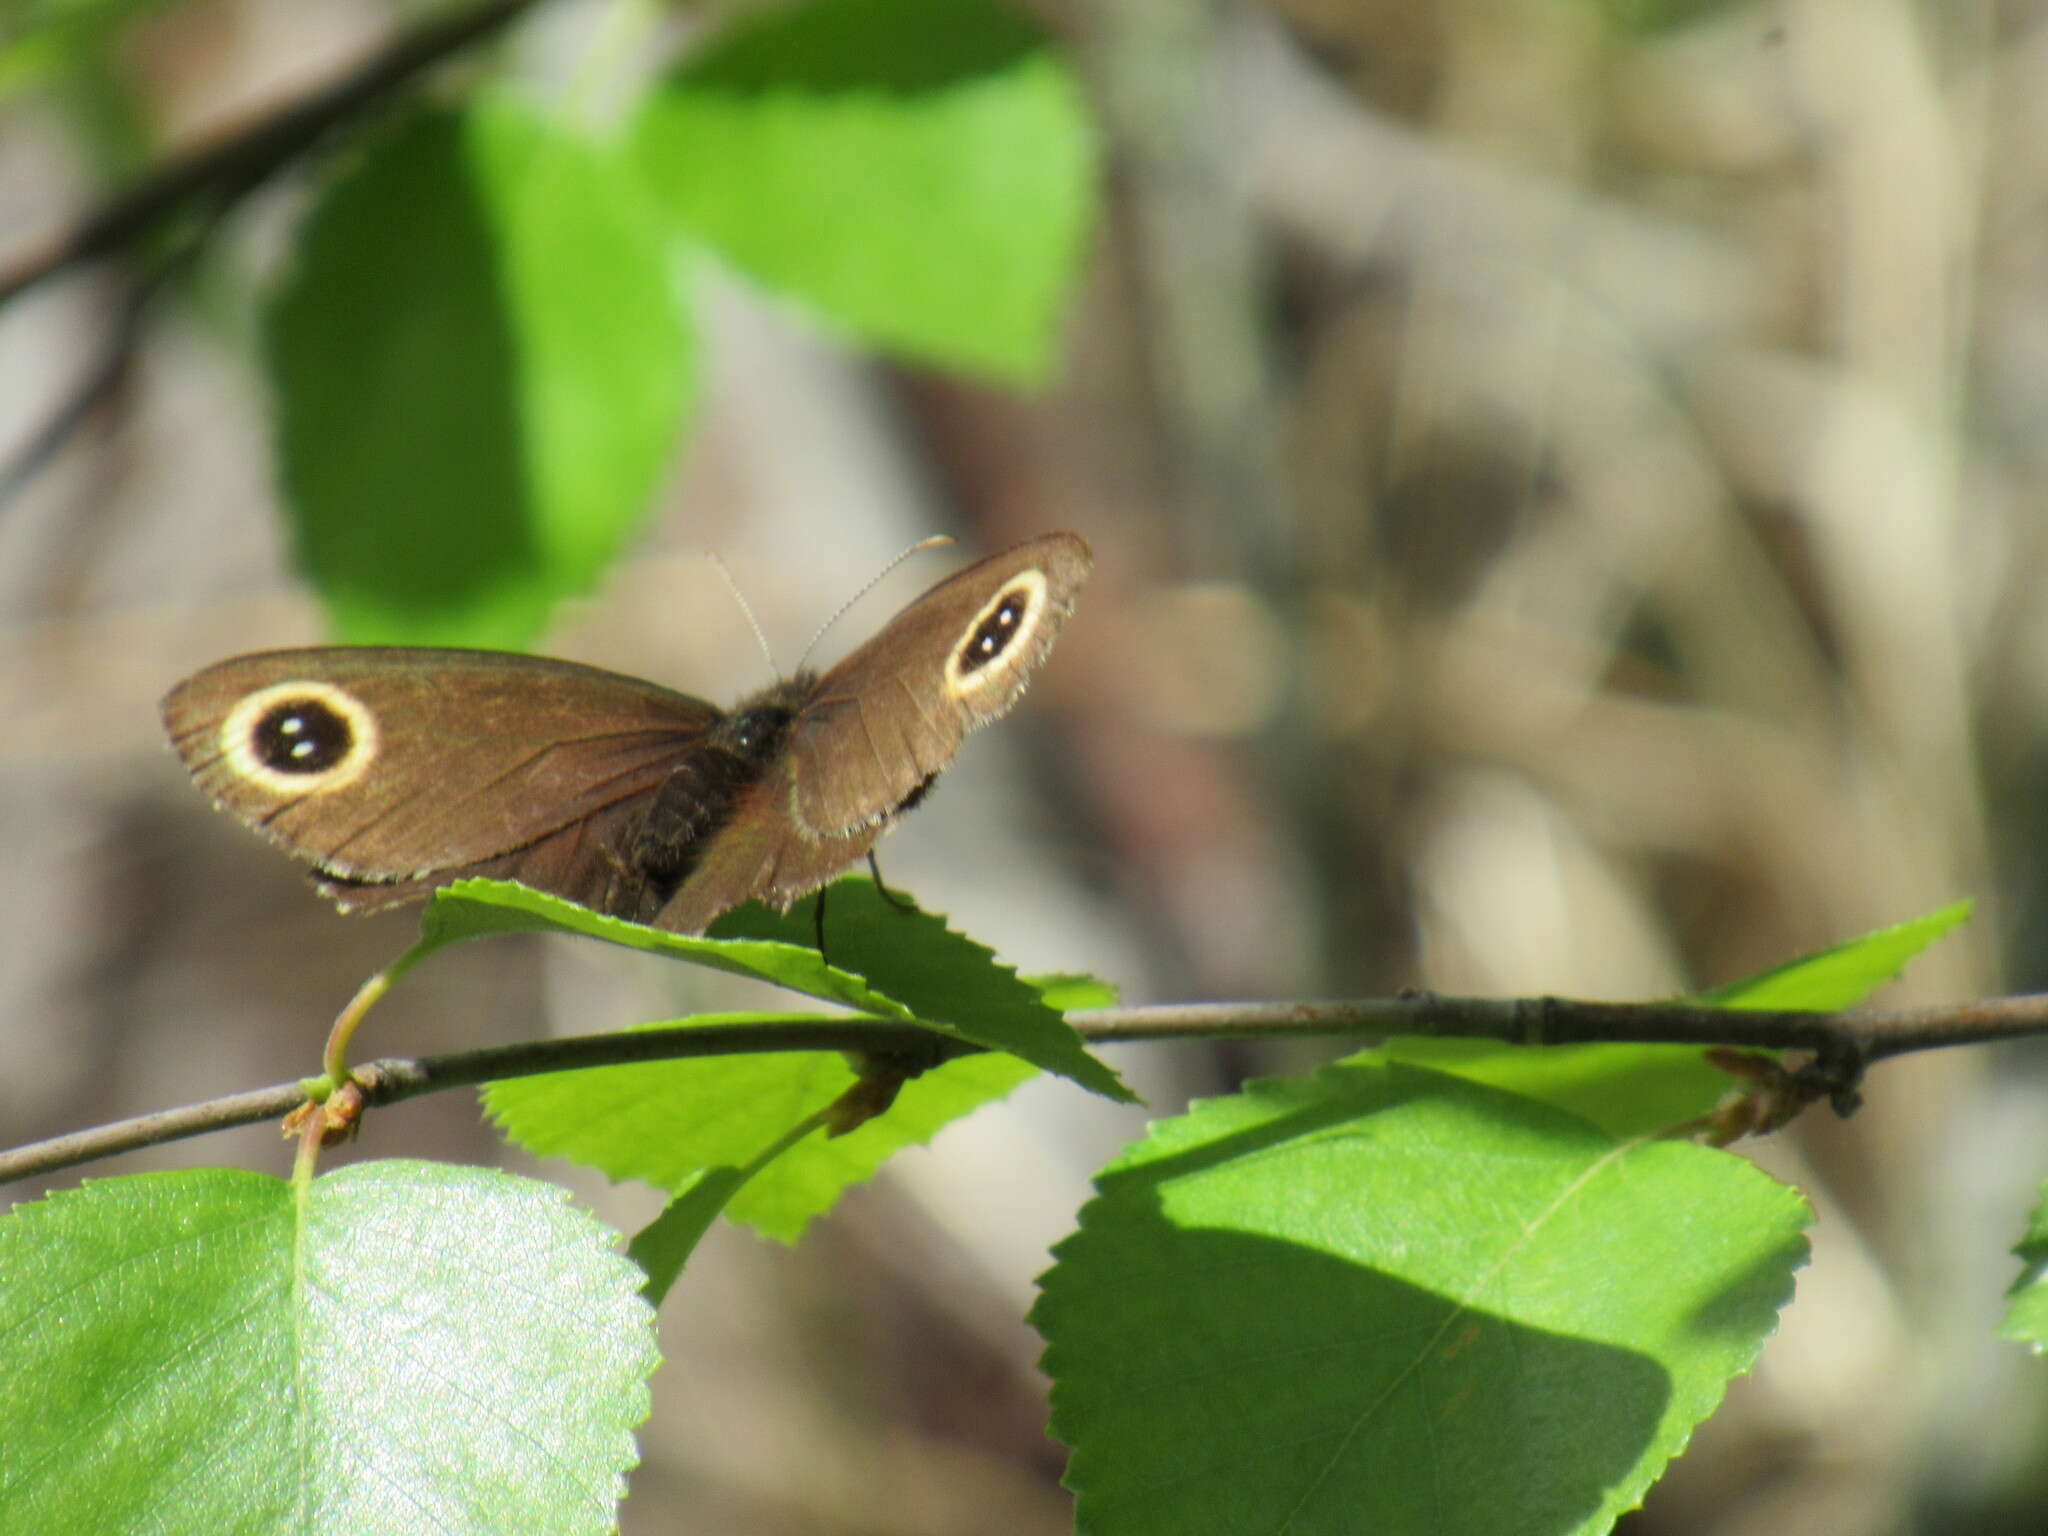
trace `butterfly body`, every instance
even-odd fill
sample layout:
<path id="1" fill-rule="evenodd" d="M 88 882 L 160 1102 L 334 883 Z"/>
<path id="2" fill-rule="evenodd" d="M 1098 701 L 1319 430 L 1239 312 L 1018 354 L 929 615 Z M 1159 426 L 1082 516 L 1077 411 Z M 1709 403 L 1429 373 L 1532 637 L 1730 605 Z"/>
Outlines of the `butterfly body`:
<path id="1" fill-rule="evenodd" d="M 825 673 L 800 673 L 724 709 L 648 682 L 564 661 L 505 653 L 410 647 L 321 647 L 232 657 L 181 682 L 163 701 L 166 728 L 195 780 L 219 805 L 312 866 L 317 884 L 349 910 L 376 910 L 420 897 L 452 879 L 479 875 L 515 879 L 608 913 L 695 934 L 726 908 L 755 897 L 785 906 L 862 858 L 896 817 L 917 804 L 968 732 L 1008 711 L 1045 655 L 1091 565 L 1086 544 L 1072 534 L 1050 534 L 966 568 L 914 601 L 869 641 Z"/>

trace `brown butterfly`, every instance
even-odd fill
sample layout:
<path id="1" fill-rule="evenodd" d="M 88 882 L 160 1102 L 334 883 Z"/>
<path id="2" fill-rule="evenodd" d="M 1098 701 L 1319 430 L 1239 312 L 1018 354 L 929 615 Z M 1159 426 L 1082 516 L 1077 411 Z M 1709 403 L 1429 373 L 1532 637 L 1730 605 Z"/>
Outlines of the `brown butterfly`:
<path id="1" fill-rule="evenodd" d="M 973 564 L 923 594 L 832 669 L 798 674 L 742 701 L 730 711 L 655 684 L 565 661 L 486 651 L 398 647 L 322 647 L 251 654 L 219 662 L 178 684 L 161 704 L 169 736 L 198 785 L 225 809 L 314 868 L 316 885 L 346 910 L 379 911 L 467 875 L 514 879 L 604 912 L 691 935 L 749 898 L 787 906 L 867 854 L 894 819 L 918 803 L 969 732 L 1009 711 L 1046 655 L 1093 563 L 1084 540 L 1054 532 Z"/>

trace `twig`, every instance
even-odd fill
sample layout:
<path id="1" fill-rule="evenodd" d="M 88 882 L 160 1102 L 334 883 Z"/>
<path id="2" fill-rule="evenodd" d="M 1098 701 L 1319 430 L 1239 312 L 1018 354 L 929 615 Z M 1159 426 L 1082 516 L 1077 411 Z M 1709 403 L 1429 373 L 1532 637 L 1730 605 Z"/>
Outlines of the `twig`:
<path id="1" fill-rule="evenodd" d="M 121 301 L 98 354 L 77 381 L 10 459 L 0 467 L 0 511 L 4 511 L 34 480 L 119 383 L 135 353 L 148 309 L 176 276 L 192 262 L 216 222 L 211 217 L 133 283 Z"/>
<path id="2" fill-rule="evenodd" d="M 428 68 L 507 25 L 537 0 L 490 0 L 472 10 L 435 20 L 400 36 L 331 83 L 214 142 L 174 157 L 148 178 L 34 248 L 0 272 L 0 303 L 70 265 L 112 255 L 191 202 L 207 198 L 216 212 L 253 190 L 286 164 L 316 146 L 325 134 Z"/>
<path id="3" fill-rule="evenodd" d="M 735 1054 L 837 1050 L 929 1050 L 933 1032 L 921 1027 L 849 1016 L 845 1022 L 822 1023 L 810 1014 L 739 1025 L 707 1025 L 546 1039 L 417 1059 L 389 1058 L 358 1065 L 353 1071 L 366 1107 L 393 1104 L 431 1092 L 542 1073 L 651 1061 Z M 300 1080 L 145 1115 L 0 1152 L 0 1183 L 54 1171 L 106 1156 L 284 1116 L 307 1102 L 307 1083 Z"/>
<path id="4" fill-rule="evenodd" d="M 1411 1034 L 1447 1038 L 1484 1038 L 1525 1045 L 1605 1043 L 1728 1045 L 1756 1049 L 1830 1051 L 1871 1063 L 1908 1052 L 2048 1034 L 2048 993 L 1906 1009 L 1860 1009 L 1846 1012 L 1732 1009 L 1679 1001 L 1616 1003 L 1550 997 L 1493 999 L 1418 992 L 1382 999 L 1169 1005 L 1075 1011 L 1068 1019 L 1091 1043 L 1246 1036 Z"/>
<path id="5" fill-rule="evenodd" d="M 490 4 L 407 33 L 325 88 L 295 101 L 228 137 L 175 158 L 144 181 L 0 271 L 0 304 L 66 266 L 115 254 L 191 203 L 199 203 L 199 223 L 134 284 L 124 299 L 97 359 L 0 472 L 0 509 L 4 509 L 83 424 L 124 371 L 149 306 L 199 250 L 233 205 L 283 166 L 314 147 L 326 133 L 418 73 L 508 23 L 537 0 L 493 0 Z"/>
<path id="6" fill-rule="evenodd" d="M 1485 1038 L 1526 1045 L 1607 1042 L 1715 1044 L 1784 1049 L 1814 1049 L 1841 1038 L 1849 1014 L 1794 1011 L 1738 1011 L 1678 1002 L 1613 1004 L 1546 997 L 1511 999 L 1473 998 L 1414 992 L 1391 998 L 1260 1003 L 1219 1003 L 1095 1009 L 1069 1015 L 1070 1021 L 1094 1044 L 1158 1039 L 1339 1034 L 1424 1035 L 1443 1038 Z M 2048 1008 L 2041 1027 L 2048 1030 Z"/>
<path id="7" fill-rule="evenodd" d="M 1333 1035 L 1364 1044 L 1393 1035 L 1493 1039 L 1524 1045 L 1591 1043 L 1685 1044 L 1815 1052 L 1825 1068 L 1812 1078 L 1812 1097 L 1833 1094 L 1844 1103 L 1862 1066 L 1908 1052 L 2048 1034 L 2048 993 L 1933 1007 L 1842 1012 L 1721 1009 L 1683 1002 L 1607 1003 L 1556 998 L 1482 999 L 1416 993 L 1384 999 L 1170 1005 L 1082 1010 L 1068 1020 L 1089 1044 L 1182 1039 Z M 541 1040 L 418 1059 L 384 1059 L 354 1069 L 367 1106 L 389 1104 L 444 1089 L 535 1074 L 655 1060 L 788 1051 L 931 1052 L 934 1034 L 922 1027 L 860 1018 L 823 1022 L 809 1014 L 740 1025 L 704 1025 Z M 284 1115 L 307 1099 L 304 1083 L 287 1083 L 127 1120 L 0 1152 L 0 1184 L 116 1154 Z M 944 1048 L 958 1055 L 977 1048 L 947 1041 Z"/>

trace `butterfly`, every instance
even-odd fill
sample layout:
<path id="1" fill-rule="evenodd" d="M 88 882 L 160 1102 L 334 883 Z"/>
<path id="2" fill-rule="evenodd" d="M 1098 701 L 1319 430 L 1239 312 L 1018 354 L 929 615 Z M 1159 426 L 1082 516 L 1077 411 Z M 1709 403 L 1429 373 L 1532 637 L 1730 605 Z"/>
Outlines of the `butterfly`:
<path id="1" fill-rule="evenodd" d="M 725 910 L 757 897 L 784 908 L 867 855 L 895 819 L 918 804 L 971 731 L 1007 713 L 1043 662 L 1093 565 L 1089 548 L 1077 534 L 1046 534 L 970 565 L 913 600 L 873 637 L 825 672 L 802 671 L 725 709 L 647 681 L 570 662 L 511 653 L 418 647 L 336 646 L 252 653 L 216 663 L 176 685 L 161 703 L 167 733 L 199 788 L 234 816 L 312 867 L 316 886 L 347 910 L 374 911 L 419 898 L 454 879 L 481 876 L 516 880 L 608 914 L 692 935 Z"/>

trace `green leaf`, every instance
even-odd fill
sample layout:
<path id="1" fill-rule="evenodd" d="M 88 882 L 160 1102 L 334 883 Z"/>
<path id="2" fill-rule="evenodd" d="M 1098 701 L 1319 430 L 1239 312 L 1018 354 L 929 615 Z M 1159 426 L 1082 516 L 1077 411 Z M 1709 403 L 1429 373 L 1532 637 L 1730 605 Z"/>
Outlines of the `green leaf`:
<path id="1" fill-rule="evenodd" d="M 989 950 L 946 928 L 937 916 L 899 911 L 880 897 L 864 877 L 846 877 L 830 885 L 829 962 L 814 948 L 814 909 L 808 902 L 786 915 L 752 903 L 718 919 L 710 937 L 684 936 L 601 914 L 509 881 L 459 880 L 434 893 L 423 916 L 419 943 L 389 969 L 395 976 L 447 944 L 481 936 L 536 931 L 573 934 L 674 957 L 744 975 L 893 1021 L 921 1023 L 943 1035 L 1011 1054 L 1115 1099 L 1132 1097 L 1109 1068 L 1087 1053 L 1075 1032 L 1008 968 L 996 964 Z M 879 987 L 854 972 L 856 966 L 874 970 Z"/>
<path id="2" fill-rule="evenodd" d="M 1057 324 L 1093 214 L 1093 140 L 1081 93 L 1070 71 L 1021 13 L 983 0 L 814 0 L 743 20 L 649 99 L 634 133 L 636 156 L 651 187 L 679 225 L 770 286 L 799 297 L 864 339 L 904 355 L 1024 383 L 1044 378 L 1056 352 Z"/>
<path id="3" fill-rule="evenodd" d="M 662 1305 L 697 1246 L 748 1180 L 753 1177 L 759 1167 L 707 1167 L 650 1222 L 636 1232 L 626 1254 L 647 1273 L 647 1283 L 640 1287 L 650 1308 Z"/>
<path id="4" fill-rule="evenodd" d="M 1265 1082 L 1160 1124 L 1105 1171 L 1077 1232 L 1060 1245 L 1032 1318 L 1047 1339 L 1056 1435 L 1074 1449 L 1067 1482 L 1079 1493 L 1077 1529 L 1146 1533 L 1453 1531 L 1469 1536 L 1599 1532 L 1632 1507 L 1772 1331 L 1805 1254 L 1803 1201 L 1739 1158 L 1686 1143 L 1618 1141 L 1572 1116 L 1451 1077 L 1397 1066 L 1330 1068 L 1309 1082 Z"/>
<path id="5" fill-rule="evenodd" d="M 592 938 L 629 948 L 661 954 L 756 979 L 879 1017 L 900 1022 L 916 1022 L 916 1015 L 902 1003 L 867 985 L 860 976 L 832 964 L 803 941 L 737 942 L 675 934 L 620 918 L 605 916 L 571 902 L 509 881 L 465 878 L 434 892 L 422 917 L 420 942 L 398 965 L 403 969 L 446 945 L 474 938 L 522 932 L 552 932 Z"/>
<path id="6" fill-rule="evenodd" d="M 1531 1097 L 1591 1120 L 1617 1136 L 1656 1131 L 1707 1112 L 1734 1086 L 1728 1075 L 1707 1063 L 1699 1046 L 1606 1044 L 1524 1047 L 1486 1041 L 1401 1037 L 1349 1059 L 1356 1061 L 1402 1061 L 1441 1070 Z M 1974 905 L 1967 899 L 1691 997 L 1694 1002 L 1737 1009 L 1835 1010 L 1855 1006 L 1896 975 L 1922 950 L 1967 919 Z"/>
<path id="7" fill-rule="evenodd" d="M 637 1179 L 681 1196 L 715 1172 L 762 1163 L 792 1129 L 812 1119 L 854 1085 L 857 1075 L 839 1052 L 812 1052 L 677 1060 L 549 1074 L 494 1083 L 485 1091 L 486 1110 L 507 1135 L 540 1156 L 564 1156 L 618 1179 Z M 1009 1055 L 988 1053 L 948 1061 L 905 1083 L 889 1111 L 841 1137 L 808 1136 L 782 1151 L 734 1188 L 729 1214 L 780 1240 L 794 1243 L 809 1220 L 829 1209 L 847 1187 L 867 1179 L 894 1151 L 924 1142 L 953 1120 L 1006 1093 L 1033 1074 L 1032 1066 Z M 705 1014 L 682 1022 L 705 1026 L 758 1021 L 753 1014 Z"/>
<path id="8" fill-rule="evenodd" d="M 660 1306 L 704 1235 L 755 1170 L 722 1166 L 706 1169 L 664 1207 L 663 1211 L 634 1237 L 627 1253 L 648 1277 L 641 1291 L 651 1306 Z"/>
<path id="9" fill-rule="evenodd" d="M 1704 1114 L 1735 1086 L 1728 1074 L 1708 1064 L 1700 1047 L 1687 1045 L 1597 1044 L 1549 1046 L 1518 1046 L 1492 1041 L 1399 1037 L 1345 1059 L 1349 1063 L 1400 1062 L 1445 1072 L 1529 1098 L 1586 1119 L 1617 1136 L 1651 1134 Z"/>
<path id="10" fill-rule="evenodd" d="M 1020 977 L 1022 981 L 1036 992 L 1047 1006 L 1064 1014 L 1078 1010 L 1113 1006 L 1119 1001 L 1119 992 L 1115 985 L 1086 973 L 1062 972 Z"/>
<path id="11" fill-rule="evenodd" d="M 1967 898 L 1903 922 L 1809 954 L 1747 978 L 1693 995 L 1695 1001 L 1733 1008 L 1766 1009 L 1837 1010 L 1856 1006 L 1882 985 L 1897 978 L 1910 959 L 1968 919 L 1975 903 Z"/>
<path id="12" fill-rule="evenodd" d="M 660 224 L 612 151 L 579 137 L 569 125 L 506 95 L 476 97 L 464 112 L 426 111 L 375 146 L 327 186 L 304 225 L 290 273 L 266 314 L 271 372 L 278 400 L 280 461 L 300 559 L 341 639 L 516 646 L 531 640 L 558 599 L 584 591 L 644 522 L 693 392 L 693 350 Z"/>
<path id="13" fill-rule="evenodd" d="M 445 944 L 491 934 L 533 930 L 572 933 L 696 961 L 845 1004 L 884 1018 L 917 1022 L 1000 1053 L 950 1060 L 906 1083 L 890 1110 L 840 1138 L 807 1138 L 738 1187 L 729 1208 L 733 1217 L 787 1242 L 896 1150 L 928 1140 L 942 1125 L 1007 1092 L 1039 1066 L 1117 1098 L 1130 1093 L 1026 983 L 933 915 L 894 909 L 861 877 L 830 885 L 826 937 L 835 965 L 804 944 L 815 930 L 811 907 L 780 915 L 756 904 L 725 915 L 714 927 L 720 938 L 685 937 L 598 914 L 510 882 L 465 879 L 436 892 L 422 921 L 422 941 L 392 969 L 401 970 Z M 540 1155 L 559 1155 L 681 1195 L 710 1170 L 741 1168 L 854 1086 L 856 1073 L 837 1052 L 815 1052 L 689 1060 L 585 1070 L 496 1083 L 487 1090 L 486 1108 L 507 1134 Z M 717 1014 L 682 1021 L 698 1025 L 759 1021 L 760 1015 Z M 890 991 L 885 994 L 839 964 L 869 968 Z"/>
<path id="14" fill-rule="evenodd" d="M 1080 1038 L 1033 986 L 996 961 L 992 950 L 951 929 L 940 916 L 920 910 L 903 910 L 884 897 L 865 876 L 846 876 L 826 887 L 825 941 L 831 957 L 913 1011 L 918 1018 L 965 1039 L 1009 1053 L 1112 1099 L 1133 1103 L 1134 1097 L 1110 1068 L 1088 1052 Z M 815 910 L 807 903 L 780 915 L 756 902 L 729 912 L 713 923 L 710 932 L 720 938 L 801 944 L 815 941 Z"/>
<path id="15" fill-rule="evenodd" d="M 2029 1344 L 2037 1354 L 2048 1348 L 2048 1189 L 2044 1189 L 2042 1199 L 2030 1215 L 2025 1235 L 2013 1251 L 2022 1262 L 2022 1271 L 2007 1292 L 2008 1308 L 2000 1326 L 2000 1336 Z"/>
<path id="16" fill-rule="evenodd" d="M 0 1530 L 29 1532 L 148 1532 L 264 1536 L 283 1530 L 382 1533 L 608 1533 L 657 1357 L 638 1270 L 613 1250 L 614 1236 L 551 1187 L 488 1170 L 377 1161 L 343 1168 L 300 1189 L 267 1175 L 226 1169 L 104 1179 L 19 1209 L 0 1223 L 0 1332 L 8 1341 L 8 1368 L 0 1374 Z"/>

